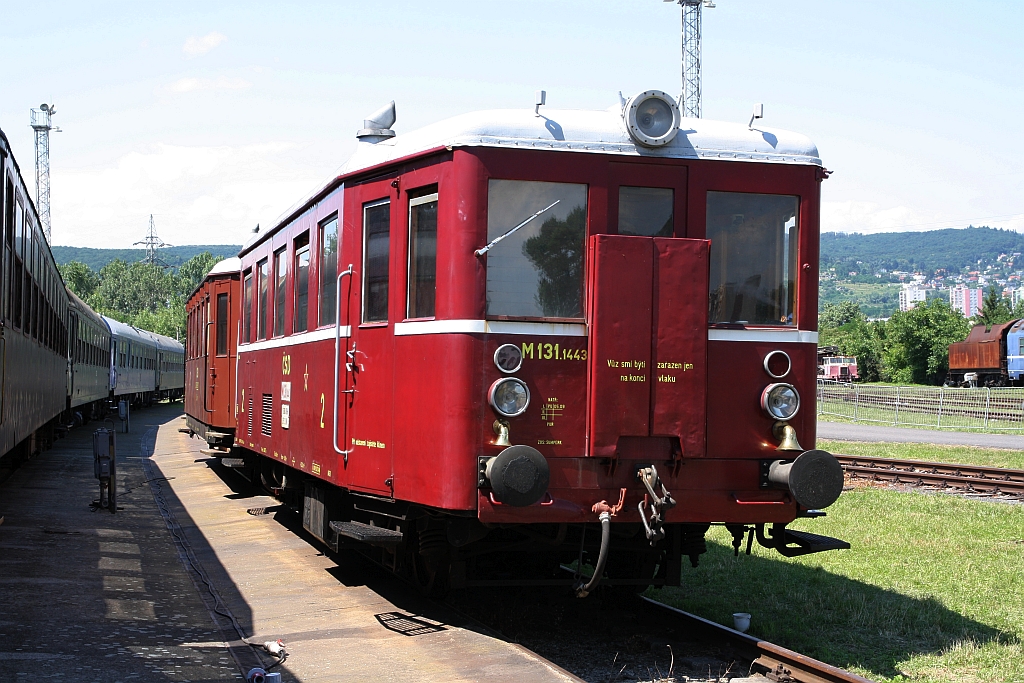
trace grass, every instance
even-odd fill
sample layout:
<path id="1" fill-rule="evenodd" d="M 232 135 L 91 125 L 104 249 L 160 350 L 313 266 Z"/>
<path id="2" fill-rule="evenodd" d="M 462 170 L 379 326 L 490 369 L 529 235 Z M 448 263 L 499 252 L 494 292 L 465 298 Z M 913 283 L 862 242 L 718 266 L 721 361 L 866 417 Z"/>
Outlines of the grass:
<path id="1" fill-rule="evenodd" d="M 815 447 L 834 453 L 853 455 L 893 458 L 1018 469 L 1024 469 L 1024 451 L 1004 449 L 981 448 L 966 446 L 908 443 L 876 442 L 864 442 L 818 439 Z"/>
<path id="2" fill-rule="evenodd" d="M 731 537 L 722 527 L 714 527 L 708 537 L 708 550 L 697 569 L 684 568 L 682 587 L 648 591 L 651 596 L 731 627 L 731 613 L 741 611 L 753 614 L 750 633 L 878 681 L 1024 681 L 1024 506 L 870 488 L 847 491 L 829 510 L 828 518 L 797 521 L 792 527 L 846 539 L 854 548 L 789 559 L 756 545 L 751 556 L 732 557 Z"/>

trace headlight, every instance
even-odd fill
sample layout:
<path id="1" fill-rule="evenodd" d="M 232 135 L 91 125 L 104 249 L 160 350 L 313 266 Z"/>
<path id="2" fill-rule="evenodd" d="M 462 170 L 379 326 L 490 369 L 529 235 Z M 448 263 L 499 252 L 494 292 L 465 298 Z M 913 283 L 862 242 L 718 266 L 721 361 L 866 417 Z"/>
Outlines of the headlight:
<path id="1" fill-rule="evenodd" d="M 524 382 L 515 378 L 502 378 L 494 382 L 491 386 L 488 393 L 488 400 L 493 409 L 503 417 L 515 417 L 523 414 L 529 405 L 530 397 L 529 390 Z"/>
<path id="2" fill-rule="evenodd" d="M 674 99 L 666 93 L 656 90 L 649 90 L 634 96 L 628 101 L 623 113 L 629 135 L 637 142 L 648 147 L 656 147 L 668 144 L 675 136 L 678 131 L 681 117 L 679 109 Z"/>
<path id="3" fill-rule="evenodd" d="M 762 408 L 774 419 L 782 421 L 787 421 L 793 418 L 799 409 L 800 400 L 798 392 L 791 384 L 777 383 L 767 386 L 762 394 L 761 401 Z"/>

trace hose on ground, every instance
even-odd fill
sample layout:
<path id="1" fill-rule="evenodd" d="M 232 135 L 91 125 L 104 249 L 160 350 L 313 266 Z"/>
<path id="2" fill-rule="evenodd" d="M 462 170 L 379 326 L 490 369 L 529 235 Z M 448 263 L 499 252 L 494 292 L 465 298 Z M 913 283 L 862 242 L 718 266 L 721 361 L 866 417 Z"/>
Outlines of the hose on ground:
<path id="1" fill-rule="evenodd" d="M 610 542 L 611 514 L 608 512 L 602 512 L 599 517 L 601 524 L 601 542 L 598 559 L 594 572 L 588 583 L 584 585 L 578 585 L 575 589 L 575 593 L 578 598 L 583 598 L 588 596 L 600 582 L 607 561 L 608 551 L 608 547 Z"/>

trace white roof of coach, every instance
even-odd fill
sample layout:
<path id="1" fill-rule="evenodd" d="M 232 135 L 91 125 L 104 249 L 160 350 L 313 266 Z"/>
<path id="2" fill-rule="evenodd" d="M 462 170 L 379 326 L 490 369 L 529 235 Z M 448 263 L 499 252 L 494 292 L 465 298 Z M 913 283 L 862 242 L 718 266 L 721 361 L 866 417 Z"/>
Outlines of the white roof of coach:
<path id="1" fill-rule="evenodd" d="M 339 176 L 438 147 L 470 147 L 475 146 L 554 150 L 656 157 L 753 161 L 821 166 L 816 145 L 804 135 L 777 129 L 704 119 L 682 118 L 678 134 L 664 147 L 649 148 L 638 145 L 629 136 L 619 106 L 604 111 L 541 109 L 541 117 L 528 110 L 497 110 L 474 112 L 447 119 L 378 143 L 360 143 L 355 153 L 340 170 Z"/>
<path id="2" fill-rule="evenodd" d="M 208 272 L 207 277 L 215 275 L 238 273 L 241 267 L 241 260 L 237 257 L 231 257 L 220 261 L 214 265 L 212 269 Z"/>
<path id="3" fill-rule="evenodd" d="M 131 340 L 149 345 L 155 346 L 155 342 L 152 338 L 151 333 L 139 329 L 116 320 L 107 316 L 101 316 L 114 336 L 117 337 L 127 338 Z"/>

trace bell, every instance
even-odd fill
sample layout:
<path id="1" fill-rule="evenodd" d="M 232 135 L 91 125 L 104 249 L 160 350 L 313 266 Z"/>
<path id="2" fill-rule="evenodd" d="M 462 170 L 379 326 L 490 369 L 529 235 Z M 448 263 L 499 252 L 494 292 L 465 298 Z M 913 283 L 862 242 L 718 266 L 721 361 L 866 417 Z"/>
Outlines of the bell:
<path id="1" fill-rule="evenodd" d="M 513 445 L 512 444 L 509 439 L 509 423 L 504 420 L 495 420 L 492 426 L 493 430 L 498 437 L 494 444 L 498 446 L 508 447 Z"/>
<path id="2" fill-rule="evenodd" d="M 781 441 L 777 449 L 779 451 L 804 451 L 798 441 L 795 430 L 789 423 L 780 421 L 773 426 L 773 435 Z"/>

